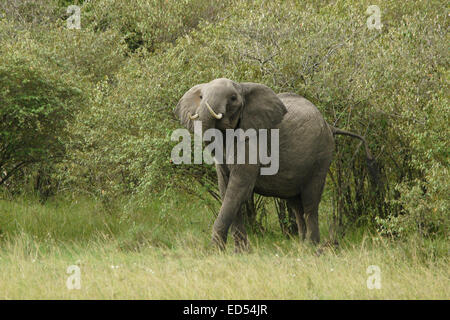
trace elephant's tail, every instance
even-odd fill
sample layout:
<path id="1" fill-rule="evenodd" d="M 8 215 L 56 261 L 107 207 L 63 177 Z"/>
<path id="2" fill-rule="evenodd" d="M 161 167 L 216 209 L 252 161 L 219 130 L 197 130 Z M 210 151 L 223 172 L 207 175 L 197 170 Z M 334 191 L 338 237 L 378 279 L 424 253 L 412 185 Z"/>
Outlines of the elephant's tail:
<path id="1" fill-rule="evenodd" d="M 340 129 L 330 125 L 331 126 L 329 126 L 334 136 L 335 135 L 345 135 L 356 138 L 362 141 L 364 145 L 366 154 L 366 160 L 369 171 L 372 181 L 375 185 L 379 185 L 379 172 L 377 164 L 375 159 L 372 155 L 368 146 L 368 144 L 364 137 L 354 133 Z"/>

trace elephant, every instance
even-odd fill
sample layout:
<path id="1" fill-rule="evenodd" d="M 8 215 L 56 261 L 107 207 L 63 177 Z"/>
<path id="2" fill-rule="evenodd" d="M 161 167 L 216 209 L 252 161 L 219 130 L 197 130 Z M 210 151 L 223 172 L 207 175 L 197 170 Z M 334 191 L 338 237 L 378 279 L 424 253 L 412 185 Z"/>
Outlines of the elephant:
<path id="1" fill-rule="evenodd" d="M 303 97 L 294 93 L 283 93 L 277 94 L 270 88 L 262 84 L 248 82 L 240 83 L 224 78 L 219 78 L 206 83 L 195 85 L 182 96 L 174 111 L 175 115 L 186 128 L 193 131 L 195 121 L 201 121 L 203 131 L 212 128 L 225 132 L 228 129 L 255 129 L 259 136 L 260 129 L 278 129 L 279 137 L 279 165 L 278 172 L 272 175 L 262 175 L 260 170 L 263 166 L 259 160 L 255 163 L 249 163 L 247 157 L 245 163 L 217 163 L 216 168 L 220 195 L 222 203 L 219 213 L 213 225 L 212 242 L 221 249 L 225 248 L 228 232 L 231 226 L 236 251 L 250 250 L 241 207 L 254 192 L 261 195 L 286 199 L 288 205 L 295 213 L 300 239 L 309 241 L 314 244 L 318 244 L 320 240 L 318 214 L 319 205 L 328 171 L 332 161 L 335 144 L 334 138 L 336 134 L 347 135 L 361 140 L 365 146 L 366 156 L 369 163 L 374 161 L 365 139 L 360 135 L 333 127 L 326 122 L 315 105 Z"/>

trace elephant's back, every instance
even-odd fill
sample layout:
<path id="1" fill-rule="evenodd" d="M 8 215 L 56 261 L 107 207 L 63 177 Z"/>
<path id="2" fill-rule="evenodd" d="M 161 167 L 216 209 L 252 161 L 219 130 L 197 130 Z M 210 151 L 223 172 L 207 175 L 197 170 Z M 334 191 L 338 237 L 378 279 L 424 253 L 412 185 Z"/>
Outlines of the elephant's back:
<path id="1" fill-rule="evenodd" d="M 331 156 L 334 146 L 334 140 L 331 130 L 318 109 L 314 104 L 305 98 L 296 94 L 290 93 L 283 93 L 278 95 L 286 107 L 287 111 L 280 126 L 280 147 L 280 151 L 285 153 L 279 156 L 287 156 L 296 158 L 306 162 L 305 165 L 309 165 L 311 161 L 316 161 L 322 157 L 326 157 Z"/>
<path id="2" fill-rule="evenodd" d="M 317 121 L 324 120 L 320 112 L 314 104 L 305 98 L 299 95 L 292 93 L 282 93 L 277 95 L 285 106 L 288 112 L 283 119 L 283 122 L 285 126 L 292 123 L 296 127 L 301 127 L 307 122 L 312 120 Z"/>
<path id="3" fill-rule="evenodd" d="M 279 170 L 277 174 L 273 176 L 261 176 L 257 183 L 256 188 L 261 194 L 282 197 L 291 197 L 293 190 L 299 190 L 301 185 L 310 179 L 310 175 L 322 167 L 327 169 L 331 160 L 334 147 L 334 141 L 331 130 L 318 109 L 308 100 L 298 95 L 290 93 L 283 93 L 278 95 L 280 99 L 286 107 L 287 112 L 279 126 Z"/>
<path id="4" fill-rule="evenodd" d="M 280 135 L 283 135 L 284 141 L 293 142 L 297 140 L 300 137 L 311 142 L 315 142 L 322 137 L 326 140 L 332 135 L 331 131 L 317 107 L 311 102 L 305 98 L 296 94 L 290 93 L 281 93 L 278 96 L 288 110 L 279 126 L 280 130 Z"/>

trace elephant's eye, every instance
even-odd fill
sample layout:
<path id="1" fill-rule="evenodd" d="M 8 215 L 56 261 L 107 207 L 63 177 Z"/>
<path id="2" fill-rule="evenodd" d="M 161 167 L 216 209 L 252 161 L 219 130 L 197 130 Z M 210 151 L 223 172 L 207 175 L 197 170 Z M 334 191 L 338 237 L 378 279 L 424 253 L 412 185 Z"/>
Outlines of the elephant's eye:
<path id="1" fill-rule="evenodd" d="M 236 95 L 232 95 L 234 96 L 231 96 L 231 101 L 235 102 L 237 100 L 237 96 Z"/>
<path id="2" fill-rule="evenodd" d="M 199 98 L 202 99 L 202 95 L 200 95 Z"/>

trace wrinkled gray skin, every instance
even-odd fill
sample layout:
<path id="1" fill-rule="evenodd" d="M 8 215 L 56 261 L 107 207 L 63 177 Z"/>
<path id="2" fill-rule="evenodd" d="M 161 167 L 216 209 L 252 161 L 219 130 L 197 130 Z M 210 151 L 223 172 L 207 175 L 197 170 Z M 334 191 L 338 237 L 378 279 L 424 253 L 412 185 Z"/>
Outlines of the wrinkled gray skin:
<path id="1" fill-rule="evenodd" d="M 222 199 L 222 206 L 213 227 L 212 241 L 222 249 L 225 245 L 228 231 L 231 225 L 237 251 L 248 248 L 247 234 L 244 227 L 241 206 L 251 196 L 252 191 L 265 196 L 279 197 L 286 200 L 295 213 L 300 239 L 308 239 L 316 245 L 319 241 L 318 209 L 328 169 L 332 160 L 335 129 L 327 124 L 317 108 L 305 98 L 291 93 L 276 94 L 266 86 L 254 83 L 238 83 L 222 78 L 204 84 L 196 85 L 183 95 L 174 112 L 183 125 L 192 131 L 194 121 L 189 117 L 198 114 L 197 120 L 202 121 L 203 130 L 214 128 L 222 130 L 225 138 L 225 129 L 270 129 L 279 128 L 279 170 L 277 174 L 268 176 L 260 175 L 260 164 L 216 164 L 220 194 Z M 217 115 L 222 112 L 222 119 L 215 119 L 205 104 L 206 100 Z"/>

